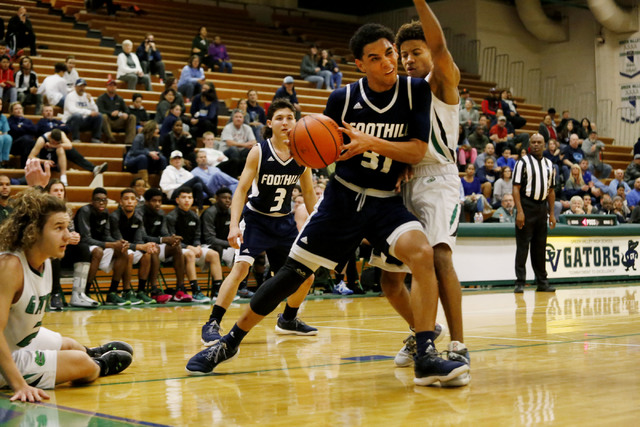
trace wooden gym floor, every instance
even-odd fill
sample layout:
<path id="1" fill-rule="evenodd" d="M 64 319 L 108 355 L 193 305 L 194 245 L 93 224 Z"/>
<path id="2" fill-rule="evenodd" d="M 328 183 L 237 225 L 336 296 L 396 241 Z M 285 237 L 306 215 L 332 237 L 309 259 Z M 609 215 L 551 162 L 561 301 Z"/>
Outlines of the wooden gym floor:
<path id="1" fill-rule="evenodd" d="M 528 289 L 522 297 L 509 292 L 464 292 L 466 343 L 471 350 L 472 382 L 467 388 L 447 389 L 436 387 L 414 387 L 412 368 L 394 368 L 393 358 L 407 334 L 407 328 L 382 297 L 312 300 L 305 303 L 301 318 L 320 329 L 318 337 L 282 337 L 274 334 L 275 313 L 266 318 L 243 342 L 238 360 L 220 366 L 214 376 L 188 377 L 183 369 L 188 359 L 202 348 L 199 337 L 201 324 L 209 315 L 209 306 L 166 307 L 48 313 L 45 325 L 90 346 L 118 338 L 133 344 L 135 352 L 133 365 L 120 375 L 104 378 L 84 387 L 62 386 L 50 392 L 52 399 L 43 404 L 11 404 L 6 395 L 0 395 L 0 424 L 7 426 L 113 426 L 138 425 L 215 426 L 279 425 L 304 426 L 513 425 L 635 425 L 640 411 L 640 373 L 637 362 L 640 351 L 638 285 L 561 288 L 556 294 L 536 294 Z M 228 329 L 244 306 L 236 305 L 230 309 L 222 325 Z M 448 337 L 438 347 L 445 350 Z"/>

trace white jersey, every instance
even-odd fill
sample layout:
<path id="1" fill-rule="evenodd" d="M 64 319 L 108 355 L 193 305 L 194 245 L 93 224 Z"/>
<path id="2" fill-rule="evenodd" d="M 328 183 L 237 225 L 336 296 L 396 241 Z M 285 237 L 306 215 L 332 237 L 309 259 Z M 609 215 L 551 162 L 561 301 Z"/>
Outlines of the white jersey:
<path id="1" fill-rule="evenodd" d="M 427 165 L 439 165 L 456 164 L 457 158 L 456 150 L 458 142 L 459 116 L 459 104 L 451 105 L 445 103 L 432 94 L 431 110 L 430 114 L 431 120 L 431 135 L 427 151 L 424 157 L 416 167 Z M 431 73 L 425 78 L 429 82 Z"/>
<path id="2" fill-rule="evenodd" d="M 49 259 L 45 260 L 44 271 L 41 275 L 31 269 L 25 256 L 23 251 L 9 253 L 19 258 L 22 265 L 24 279 L 23 282 L 23 291 L 18 301 L 11 305 L 8 321 L 4 331 L 5 338 L 7 341 L 11 352 L 21 349 L 29 345 L 36 336 L 40 328 L 51 293 L 52 285 L 51 264 Z"/>

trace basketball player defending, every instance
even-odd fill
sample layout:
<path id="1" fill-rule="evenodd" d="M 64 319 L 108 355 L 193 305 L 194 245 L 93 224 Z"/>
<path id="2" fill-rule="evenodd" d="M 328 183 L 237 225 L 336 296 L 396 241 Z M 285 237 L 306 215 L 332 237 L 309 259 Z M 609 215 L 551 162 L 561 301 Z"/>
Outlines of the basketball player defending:
<path id="1" fill-rule="evenodd" d="M 421 21 L 402 25 L 396 36 L 396 43 L 400 52 L 402 63 L 409 76 L 416 78 L 426 78 L 430 85 L 432 94 L 431 113 L 431 139 L 424 158 L 413 168 L 414 178 L 403 186 L 403 194 L 406 206 L 423 224 L 429 243 L 433 245 L 435 270 L 438 281 L 439 293 L 451 334 L 451 341 L 448 354 L 449 359 L 469 364 L 468 350 L 463 343 L 462 292 L 452 261 L 452 250 L 455 244 L 459 215 L 459 195 L 460 181 L 456 164 L 456 151 L 458 135 L 458 122 L 459 96 L 457 87 L 460 79 L 460 73 L 447 47 L 444 35 L 437 19 L 424 0 L 414 0 Z M 382 268 L 381 288 L 391 304 L 402 317 L 412 326 L 413 318 L 410 295 L 403 282 L 408 268 L 389 269 L 390 264 L 380 265 L 375 258 L 372 263 Z M 396 366 L 411 366 L 416 349 L 414 336 L 410 335 L 395 359 Z M 450 381 L 442 382 L 442 386 L 461 386 L 469 384 L 470 374 L 466 373 Z"/>
<path id="2" fill-rule="evenodd" d="M 291 197 L 293 189 L 299 180 L 307 212 L 312 213 L 316 201 L 310 169 L 297 164 L 289 152 L 288 133 L 295 125 L 295 108 L 288 100 L 281 98 L 275 100 L 269 107 L 267 115 L 266 140 L 253 147 L 249 154 L 231 205 L 231 215 L 228 239 L 231 246 L 239 250 L 233 268 L 222 284 L 208 322 L 202 328 L 202 341 L 205 346 L 211 346 L 220 339 L 220 323 L 236 294 L 239 284 L 247 276 L 256 256 L 266 251 L 272 272 L 277 272 L 283 265 L 298 233 L 291 206 Z M 295 335 L 317 335 L 317 329 L 309 326 L 296 317 L 298 309 L 304 300 L 313 282 L 311 275 L 289 299 L 283 313 L 279 315 L 275 329 L 277 333 Z M 241 212 L 244 219 L 240 225 Z"/>
<path id="3" fill-rule="evenodd" d="M 344 126 L 343 131 L 347 144 L 336 166 L 336 175 L 326 189 L 322 200 L 301 231 L 283 268 L 259 288 L 247 308 L 231 331 L 212 346 L 193 357 L 187 365 L 187 370 L 196 373 L 210 373 L 218 364 L 236 357 L 239 345 L 250 329 L 277 307 L 281 300 L 297 291 L 301 284 L 320 266 L 331 269 L 351 255 L 364 237 L 376 248 L 397 258 L 408 265 L 413 274 L 411 301 L 417 347 L 414 366 L 417 385 L 427 385 L 437 381 L 447 381 L 467 372 L 469 368 L 467 364 L 441 359 L 434 346 L 438 291 L 433 264 L 433 253 L 419 221 L 409 213 L 394 190 L 397 178 L 409 163 L 417 163 L 424 157 L 430 132 L 429 118 L 431 95 L 428 83 L 423 79 L 397 77 L 398 54 L 393 45 L 394 35 L 389 29 L 378 24 L 366 24 L 357 30 L 350 42 L 357 66 L 367 76 L 357 82 L 334 91 L 330 96 L 324 113 Z"/>
<path id="4" fill-rule="evenodd" d="M 51 294 L 51 266 L 49 257 L 62 258 L 70 237 L 68 226 L 70 220 L 63 201 L 35 189 L 28 189 L 18 195 L 12 203 L 14 211 L 0 229 L 0 271 L 6 272 L 0 290 L 0 327 L 3 332 L 0 336 L 0 387 L 10 386 L 14 393 L 10 400 L 39 401 L 50 398 L 42 389 L 53 389 L 56 384 L 68 382 L 85 383 L 93 381 L 100 376 L 117 374 L 131 364 L 133 349 L 127 343 L 115 341 L 89 350 L 74 340 L 40 326 Z M 26 167 L 40 167 L 39 161 L 33 160 Z"/>

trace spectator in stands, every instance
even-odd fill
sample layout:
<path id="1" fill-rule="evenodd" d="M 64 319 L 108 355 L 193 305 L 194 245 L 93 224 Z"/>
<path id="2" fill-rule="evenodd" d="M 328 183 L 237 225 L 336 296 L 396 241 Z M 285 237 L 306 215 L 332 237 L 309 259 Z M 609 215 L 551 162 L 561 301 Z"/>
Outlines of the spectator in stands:
<path id="1" fill-rule="evenodd" d="M 102 114 L 102 130 L 108 143 L 115 143 L 116 141 L 113 135 L 112 131 L 125 131 L 125 144 L 131 144 L 136 134 L 136 117 L 128 113 L 129 109 L 123 98 L 117 94 L 117 83 L 114 79 L 107 80 L 106 92 L 100 95 L 97 100 L 98 111 Z"/>
<path id="2" fill-rule="evenodd" d="M 3 101 L 0 97 L 0 168 L 8 168 L 11 149 L 13 141 L 13 138 L 10 134 L 10 127 L 6 116 L 2 112 Z"/>
<path id="3" fill-rule="evenodd" d="M 636 179 L 640 177 L 640 154 L 635 154 L 633 159 L 626 169 L 624 176 L 624 181 L 626 181 L 629 186 L 633 186 Z"/>
<path id="4" fill-rule="evenodd" d="M 195 55 L 199 58 L 199 64 L 206 64 L 205 59 L 208 52 L 209 42 L 207 38 L 207 28 L 203 25 L 199 30 L 198 35 L 195 36 L 192 42 L 191 53 L 192 56 Z"/>
<path id="5" fill-rule="evenodd" d="M 505 115 L 514 128 L 515 129 L 521 129 L 525 125 L 527 121 L 522 117 L 518 113 L 517 109 L 517 105 L 511 94 L 510 90 L 503 90 L 500 95 L 501 99 L 502 108 Z"/>
<path id="6" fill-rule="evenodd" d="M 548 143 L 548 148 L 543 152 L 543 156 L 549 159 L 552 163 L 557 179 L 563 176 L 560 174 L 560 168 L 562 165 L 562 158 L 563 156 L 556 140 L 551 138 Z"/>
<path id="7" fill-rule="evenodd" d="M 491 206 L 486 202 L 482 193 L 480 180 L 475 175 L 475 166 L 472 164 L 468 164 L 464 174 L 461 180 L 461 184 L 463 188 L 464 199 L 463 204 L 465 214 L 470 214 L 470 218 L 473 219 L 473 215 L 477 212 L 483 212 L 485 209 L 490 210 Z"/>
<path id="8" fill-rule="evenodd" d="M 477 149 L 472 147 L 466 137 L 465 132 L 462 126 L 463 125 L 459 125 L 458 152 L 458 165 L 461 172 L 465 170 L 467 164 L 473 164 L 477 157 Z"/>
<path id="9" fill-rule="evenodd" d="M 499 177 L 499 173 L 500 169 L 496 170 L 495 167 L 495 162 L 493 158 L 489 156 L 485 158 L 485 164 L 476 171 L 476 175 L 480 181 L 482 194 L 484 195 L 486 200 L 490 202 L 492 199 L 493 190 L 493 186 L 496 181 Z"/>
<path id="10" fill-rule="evenodd" d="M 155 120 L 159 125 L 161 125 L 171 109 L 176 105 L 180 106 L 178 102 L 176 102 L 176 96 L 177 92 L 173 91 L 175 90 L 170 88 L 164 91 L 160 96 L 160 99 L 156 107 Z M 181 111 L 180 116 L 184 111 L 181 106 Z"/>
<path id="11" fill-rule="evenodd" d="M 138 203 L 135 191 L 129 187 L 120 192 L 120 200 L 118 208 L 109 215 L 110 228 L 113 239 L 126 241 L 128 245 L 127 255 L 128 262 L 122 278 L 123 284 L 123 289 L 132 305 L 139 303 L 153 304 L 157 302 L 146 294 L 146 288 L 151 266 L 151 254 L 157 254 L 159 249 L 155 242 L 144 242 L 144 225 L 142 217 L 135 209 Z M 134 265 L 138 265 L 138 292 L 133 291 L 131 281 Z M 152 289 L 155 293 L 159 293 L 159 289 Z"/>
<path id="12" fill-rule="evenodd" d="M 599 211 L 596 206 L 593 205 L 593 201 L 591 196 L 589 195 L 584 195 L 583 198 L 584 203 L 583 208 L 585 214 L 597 214 L 600 212 Z"/>
<path id="13" fill-rule="evenodd" d="M 149 173 L 161 173 L 167 167 L 167 159 L 160 151 L 158 138 L 159 136 L 159 129 L 156 121 L 148 121 L 143 128 L 142 132 L 136 135 L 133 141 L 131 148 L 127 153 L 124 160 L 124 166 L 132 173 L 137 173 L 148 185 L 149 181 Z"/>
<path id="14" fill-rule="evenodd" d="M 9 204 L 10 197 L 11 193 L 11 181 L 9 177 L 5 175 L 0 175 L 0 224 L 8 217 L 13 210 Z"/>
<path id="15" fill-rule="evenodd" d="M 54 66 L 54 74 L 47 77 L 45 79 L 38 89 L 37 94 L 42 95 L 45 97 L 44 103 L 53 106 L 64 107 L 65 100 L 68 93 L 73 93 L 75 90 L 75 81 L 74 84 L 74 90 L 68 92 L 67 83 L 63 77 L 68 67 L 63 63 L 56 63 Z"/>
<path id="16" fill-rule="evenodd" d="M 7 26 L 6 37 L 7 42 L 11 50 L 19 57 L 18 52 L 25 47 L 29 47 L 31 56 L 38 56 L 36 44 L 36 36 L 30 20 L 27 15 L 27 10 L 25 6 L 20 6 L 17 11 L 16 15 L 10 18 Z"/>
<path id="17" fill-rule="evenodd" d="M 240 162 L 239 167 L 241 168 L 234 177 L 238 176 L 243 168 L 250 149 L 256 144 L 256 140 L 250 126 L 244 124 L 244 117 L 242 111 L 235 109 L 231 113 L 232 122 L 227 124 L 223 129 L 221 136 L 220 150 L 230 159 L 238 159 Z"/>
<path id="18" fill-rule="evenodd" d="M 122 42 L 122 51 L 117 58 L 117 70 L 116 79 L 126 82 L 129 90 L 135 90 L 138 83 L 144 84 L 146 91 L 152 91 L 150 76 L 145 74 L 142 68 L 137 55 L 132 53 L 133 43 L 127 39 Z"/>
<path id="19" fill-rule="evenodd" d="M 217 135 L 218 117 L 218 101 L 216 91 L 214 85 L 209 82 L 202 83 L 202 92 L 193 97 L 190 110 L 191 118 L 190 132 L 194 138 L 199 138 L 206 132 L 211 132 Z"/>
<path id="20" fill-rule="evenodd" d="M 171 153 L 176 150 L 182 152 L 183 154 L 187 169 L 191 169 L 195 162 L 195 153 L 196 142 L 192 137 L 190 133 L 184 129 L 183 123 L 181 120 L 177 120 L 169 133 L 160 136 L 160 143 L 163 155 L 167 158 L 170 158 Z"/>
<path id="21" fill-rule="evenodd" d="M 482 101 L 481 107 L 482 113 L 492 119 L 496 117 L 497 108 L 501 108 L 501 104 L 499 94 L 495 88 L 491 88 L 489 91 L 489 95 Z"/>
<path id="22" fill-rule="evenodd" d="M 499 179 L 497 179 L 494 185 L 493 196 L 494 200 L 497 202 L 498 206 L 505 194 L 512 194 L 512 169 L 508 166 L 506 166 L 501 168 L 499 175 Z"/>
<path id="23" fill-rule="evenodd" d="M 584 159 L 584 153 L 579 146 L 579 139 L 577 134 L 571 135 L 569 145 L 562 151 L 563 157 L 562 161 L 563 163 L 562 170 L 565 181 L 569 178 L 570 170 L 573 164 L 579 165 L 580 160 Z"/>
<path id="24" fill-rule="evenodd" d="M 130 114 L 136 118 L 136 130 L 139 132 L 142 128 L 150 119 L 148 114 L 146 110 L 143 105 L 143 96 L 139 93 L 134 93 L 132 96 L 132 100 L 133 104 L 129 108 Z"/>
<path id="25" fill-rule="evenodd" d="M 220 151 L 214 148 L 215 142 L 215 138 L 212 132 L 206 132 L 203 136 L 202 140 L 204 147 L 199 149 L 199 152 L 204 152 L 207 156 L 207 165 L 210 167 L 215 167 L 226 173 L 228 176 L 237 173 L 239 160 L 233 160 L 228 158 Z"/>
<path id="26" fill-rule="evenodd" d="M 178 90 L 184 97 L 186 102 L 188 103 L 194 95 L 200 93 L 202 85 L 205 81 L 205 76 L 203 68 L 201 66 L 200 68 L 201 60 L 198 55 L 192 55 L 189 60 L 189 63 L 183 67 L 178 84 Z"/>
<path id="27" fill-rule="evenodd" d="M 581 121 L 581 125 L 579 129 L 578 130 L 578 136 L 582 139 L 586 139 L 593 130 L 595 130 L 595 125 L 592 125 L 592 124 L 589 119 L 585 117 Z"/>
<path id="28" fill-rule="evenodd" d="M 613 199 L 613 212 L 617 217 L 619 223 L 627 223 L 631 212 L 629 210 L 624 204 L 624 199 L 620 196 L 615 196 Z"/>
<path id="29" fill-rule="evenodd" d="M 601 208 L 600 213 L 604 215 L 616 215 L 617 219 L 619 223 L 625 223 L 626 220 L 623 214 L 617 214 L 614 210 L 613 204 L 613 200 L 611 196 L 607 194 L 604 194 L 601 199 Z M 636 211 L 640 212 L 640 210 L 635 210 L 634 208 L 634 212 Z"/>
<path id="30" fill-rule="evenodd" d="M 556 132 L 561 133 L 570 122 L 572 125 L 572 129 L 576 129 L 577 130 L 580 125 L 580 124 L 577 120 L 570 117 L 570 113 L 569 110 L 564 110 L 562 113 L 561 121 L 560 122 L 556 127 Z"/>
<path id="31" fill-rule="evenodd" d="M 35 139 L 37 130 L 35 124 L 29 119 L 24 116 L 24 111 L 22 106 L 19 102 L 15 102 L 9 106 L 10 115 L 8 118 L 8 122 L 10 129 L 9 133 L 12 137 L 13 141 L 10 152 L 11 154 L 20 156 L 20 162 L 21 168 L 24 168 L 29 154 L 35 144 Z"/>
<path id="32" fill-rule="evenodd" d="M 559 141 L 560 143 L 566 145 L 569 143 L 570 137 L 573 134 L 577 134 L 576 127 L 575 129 L 574 124 L 572 121 L 568 121 L 563 128 L 559 133 L 558 135 Z"/>
<path id="33" fill-rule="evenodd" d="M 583 208 L 584 206 L 584 200 L 581 196 L 577 195 L 574 196 L 570 198 L 570 209 L 567 210 L 561 213 L 564 215 L 570 214 L 577 215 L 581 215 L 585 214 L 585 212 Z"/>
<path id="34" fill-rule="evenodd" d="M 473 133 L 470 134 L 467 139 L 471 147 L 477 150 L 477 152 L 483 152 L 487 144 L 491 142 L 489 138 L 485 132 L 485 127 L 480 124 L 480 123 L 474 128 Z"/>
<path id="35" fill-rule="evenodd" d="M 563 199 L 569 199 L 575 195 L 582 196 L 588 193 L 589 187 L 585 182 L 579 164 L 573 164 L 570 169 L 570 175 L 565 181 L 565 185 L 563 191 Z"/>
<path id="36" fill-rule="evenodd" d="M 67 164 L 66 149 L 71 149 L 72 146 L 66 135 L 58 129 L 55 129 L 50 132 L 48 132 L 38 138 L 28 157 L 31 159 L 39 159 L 43 161 L 49 162 L 52 171 L 56 170 L 60 172 L 60 180 L 65 186 L 69 186 L 66 174 L 67 170 Z"/>
<path id="37" fill-rule="evenodd" d="M 256 138 L 256 141 L 261 142 L 263 139 L 262 133 L 263 129 L 266 124 L 266 114 L 264 108 L 259 105 L 258 100 L 258 94 L 256 90 L 250 89 L 247 93 L 247 113 L 249 114 L 250 122 L 249 124 L 253 130 Z"/>
<path id="38" fill-rule="evenodd" d="M 167 227 L 170 234 L 174 234 L 182 238 L 181 243 L 185 260 L 185 268 L 195 302 L 206 303 L 210 302 L 210 298 L 203 295 L 198 284 L 196 267 L 209 267 L 212 278 L 212 288 L 219 288 L 222 281 L 222 272 L 219 254 L 214 250 L 201 245 L 201 226 L 200 219 L 196 213 L 191 210 L 194 199 L 192 189 L 187 186 L 183 186 L 177 189 L 177 207 L 167 215 Z M 177 290 L 173 300 L 183 301 L 187 290 L 183 288 Z"/>
<path id="39" fill-rule="evenodd" d="M 102 123 L 103 117 L 99 112 L 96 104 L 90 94 L 86 93 L 87 82 L 83 79 L 77 79 L 75 86 L 75 90 L 67 95 L 64 104 L 64 111 L 63 120 L 68 126 L 73 142 L 80 142 L 79 132 L 89 130 L 92 132 L 92 137 L 91 142 L 97 143 L 101 143 Z"/>
<path id="40" fill-rule="evenodd" d="M 170 163 L 163 171 L 160 182 L 160 186 L 169 201 L 175 202 L 176 198 L 180 195 L 180 189 L 187 187 L 191 189 L 197 205 L 198 209 L 202 209 L 204 201 L 202 195 L 208 190 L 200 178 L 194 177 L 192 173 L 183 168 L 183 157 L 181 151 L 175 150 L 170 154 Z M 208 197 L 213 197 L 214 193 L 210 193 Z"/>
<path id="41" fill-rule="evenodd" d="M 117 11 L 121 9 L 121 6 L 113 3 L 113 0 L 94 0 L 90 1 L 85 2 L 88 13 L 97 13 L 99 9 L 103 6 L 105 6 L 108 16 L 115 16 Z"/>
<path id="42" fill-rule="evenodd" d="M 460 109 L 461 109 L 465 108 L 465 104 L 467 100 L 471 101 L 473 108 L 477 110 L 478 108 L 467 88 L 463 88 L 460 92 Z"/>
<path id="43" fill-rule="evenodd" d="M 237 188 L 238 180 L 221 171 L 218 167 L 209 166 L 207 154 L 204 150 L 199 150 L 196 156 L 196 160 L 197 166 L 191 172 L 195 177 L 199 177 L 207 188 L 209 194 L 215 194 L 220 188 L 227 187 L 233 191 Z"/>
<path id="44" fill-rule="evenodd" d="M 338 89 L 341 85 L 343 75 L 329 51 L 326 49 L 322 49 L 320 59 L 318 65 L 322 70 L 331 71 L 331 89 Z"/>
<path id="45" fill-rule="evenodd" d="M 37 122 L 36 126 L 37 130 L 36 135 L 40 136 L 47 132 L 49 132 L 54 129 L 59 129 L 63 132 L 67 133 L 68 129 L 66 125 L 62 121 L 55 118 L 53 114 L 54 112 L 53 106 L 49 105 L 45 105 L 42 110 L 42 118 Z"/>
<path id="46" fill-rule="evenodd" d="M 312 45 L 308 54 L 303 57 L 300 67 L 300 75 L 302 79 L 316 84 L 316 88 L 320 89 L 324 86 L 327 90 L 331 90 L 331 84 L 332 72 L 327 70 L 322 70 L 318 63 L 320 61 L 320 57 L 318 54 L 318 49 L 316 45 Z"/>
<path id="47" fill-rule="evenodd" d="M 553 139 L 557 140 L 557 134 L 550 115 L 546 114 L 539 126 L 538 132 L 544 137 L 545 142 L 549 142 L 549 139 Z"/>
<path id="48" fill-rule="evenodd" d="M 505 223 L 515 223 L 516 215 L 515 203 L 513 197 L 512 193 L 505 193 L 502 198 L 500 207 L 493 213 L 492 218 L 497 218 L 498 222 Z"/>
<path id="49" fill-rule="evenodd" d="M 0 59 L 0 99 L 9 104 L 17 101 L 17 94 L 16 90 L 13 70 L 10 65 L 10 59 L 8 55 L 3 55 Z"/>
<path id="50" fill-rule="evenodd" d="M 144 204 L 144 193 L 149 187 L 148 183 L 142 178 L 137 176 L 132 179 L 130 186 L 135 192 L 138 202 L 139 207 Z"/>
<path id="51" fill-rule="evenodd" d="M 602 154 L 605 150 L 605 145 L 602 141 L 598 140 L 596 131 L 592 131 L 587 139 L 584 139 L 582 145 L 582 149 L 589 164 L 589 168 L 593 174 L 597 172 L 600 178 L 605 179 L 611 174 L 612 168 L 609 164 L 604 163 L 601 159 Z"/>
<path id="52" fill-rule="evenodd" d="M 180 112 L 180 106 L 176 104 L 176 105 L 172 106 L 164 120 L 160 129 L 160 135 L 163 136 L 171 132 L 174 125 L 177 120 L 181 120 L 185 129 L 185 130 L 189 130 L 189 126 L 184 124 L 186 123 L 182 117 L 181 119 Z"/>
<path id="53" fill-rule="evenodd" d="M 505 147 L 503 151 L 501 156 L 497 159 L 496 163 L 496 167 L 504 168 L 506 166 L 511 167 L 512 171 L 515 166 L 515 160 L 511 155 L 511 150 L 509 147 Z"/>
<path id="54" fill-rule="evenodd" d="M 626 196 L 627 205 L 629 208 L 633 208 L 637 206 L 640 201 L 640 178 L 637 178 L 634 183 L 634 187 Z M 615 203 L 615 197 L 614 199 L 614 205 Z"/>
<path id="55" fill-rule="evenodd" d="M 283 85 L 277 90 L 273 98 L 274 100 L 278 98 L 284 98 L 289 100 L 293 104 L 296 111 L 296 120 L 300 120 L 301 107 L 297 98 L 297 95 L 294 86 L 294 80 L 292 76 L 286 76 L 283 81 Z"/>
<path id="56" fill-rule="evenodd" d="M 67 92 L 73 91 L 75 86 L 75 82 L 80 78 L 76 68 L 76 61 L 75 56 L 71 55 L 66 57 L 65 64 L 66 70 L 62 76 L 66 82 L 67 86 Z"/>
<path id="57" fill-rule="evenodd" d="M 106 303 L 112 305 L 124 306 L 132 304 L 132 300 L 139 304 L 139 300 L 133 294 L 125 294 L 123 298 L 117 294 L 119 283 L 128 265 L 128 242 L 121 240 L 117 241 L 112 238 L 110 227 L 109 214 L 107 210 L 108 199 L 106 190 L 100 186 L 93 190 L 91 203 L 80 208 L 76 213 L 74 220 L 75 230 L 81 234 L 81 243 L 88 245 L 91 255 L 91 262 L 87 279 L 87 283 L 92 283 L 99 269 L 107 273 L 114 271 Z"/>
<path id="58" fill-rule="evenodd" d="M 627 194 L 631 191 L 631 187 L 629 185 L 624 179 L 624 174 L 625 172 L 621 169 L 616 169 L 614 172 L 614 178 L 610 182 L 607 188 L 606 193 L 612 197 L 616 195 L 618 186 L 622 185 L 624 189 L 625 194 Z"/>
<path id="59" fill-rule="evenodd" d="M 463 108 L 459 109 L 459 122 L 463 127 L 465 131 L 465 135 L 469 135 L 478 123 L 479 118 L 479 114 L 477 110 L 473 108 L 473 104 L 471 100 L 467 99 L 464 104 Z"/>
<path id="60" fill-rule="evenodd" d="M 32 68 L 32 61 L 30 57 L 25 56 L 20 59 L 19 66 L 20 66 L 19 70 L 15 75 L 15 83 L 18 101 L 25 105 L 36 105 L 35 114 L 42 114 L 42 95 L 38 94 L 38 80 L 37 75 Z"/>
<path id="61" fill-rule="evenodd" d="M 493 143 L 487 143 L 484 148 L 484 151 L 478 155 L 474 164 L 476 166 L 476 170 L 485 165 L 486 158 L 490 156 L 493 160 L 495 165 L 497 158 L 495 155 L 495 149 Z"/>
<path id="62" fill-rule="evenodd" d="M 221 259 L 229 266 L 233 264 L 233 258 L 235 254 L 235 249 L 230 246 L 227 238 L 229 233 L 230 215 L 230 209 L 232 198 L 232 190 L 223 186 L 216 193 L 216 203 L 210 207 L 201 215 L 202 231 L 202 241 L 211 249 L 217 251 Z"/>
<path id="63" fill-rule="evenodd" d="M 496 150 L 496 155 L 499 156 L 501 155 L 503 150 L 507 147 L 510 149 L 512 148 L 509 141 L 508 131 L 506 127 L 507 121 L 506 116 L 502 115 L 497 117 L 497 123 L 491 127 L 490 132 L 490 140 L 494 143 Z"/>
<path id="64" fill-rule="evenodd" d="M 160 267 L 159 263 L 169 262 L 172 261 L 176 276 L 177 288 L 181 289 L 184 288 L 184 258 L 182 254 L 182 249 L 180 243 L 182 239 L 178 236 L 170 234 L 167 228 L 166 217 L 162 208 L 162 191 L 156 188 L 152 188 L 145 191 L 144 196 L 145 202 L 140 211 L 142 215 L 145 232 L 144 238 L 148 242 L 152 242 L 158 244 L 159 250 L 157 254 L 152 254 L 151 273 L 148 280 L 153 290 L 157 280 L 157 274 L 156 267 Z M 165 303 L 172 298 L 160 292 L 155 292 L 151 291 L 151 297 L 159 303 Z"/>
<path id="65" fill-rule="evenodd" d="M 162 84 L 165 77 L 165 64 L 163 63 L 161 53 L 157 48 L 155 42 L 153 33 L 147 33 L 144 40 L 136 50 L 136 54 L 138 58 L 144 74 L 151 75 L 158 75 Z"/>
<path id="66" fill-rule="evenodd" d="M 230 62 L 230 58 L 225 45 L 221 43 L 221 39 L 220 36 L 215 36 L 213 43 L 210 43 L 207 50 L 208 54 L 206 64 L 212 72 L 216 66 L 219 68 L 218 72 L 223 72 L 232 73 L 232 63 Z"/>
<path id="67" fill-rule="evenodd" d="M 179 104 L 182 108 L 182 114 L 185 114 L 186 108 L 183 95 L 178 91 L 178 80 L 172 76 L 167 78 L 165 81 L 165 90 L 173 89 L 175 93 L 175 98 L 174 103 Z"/>

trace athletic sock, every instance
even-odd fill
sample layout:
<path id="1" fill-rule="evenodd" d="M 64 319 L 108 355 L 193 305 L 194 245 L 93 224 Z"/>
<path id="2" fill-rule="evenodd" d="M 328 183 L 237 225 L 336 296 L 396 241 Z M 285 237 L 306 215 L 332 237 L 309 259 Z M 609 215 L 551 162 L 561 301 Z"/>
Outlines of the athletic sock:
<path id="1" fill-rule="evenodd" d="M 219 290 L 221 286 L 223 281 L 221 280 L 213 280 L 211 284 L 212 289 L 215 291 L 219 291 Z"/>
<path id="2" fill-rule="evenodd" d="M 196 294 L 195 293 L 199 292 L 200 289 L 198 285 L 197 278 L 196 280 L 192 280 L 190 281 L 190 285 L 192 292 L 192 293 Z"/>
<path id="3" fill-rule="evenodd" d="M 237 348 L 248 333 L 248 331 L 241 330 L 235 323 L 230 332 L 221 339 L 223 341 L 228 344 L 232 348 Z"/>
<path id="4" fill-rule="evenodd" d="M 416 338 L 417 350 L 417 354 L 420 355 L 424 354 L 426 352 L 428 345 L 428 341 L 433 342 L 435 338 L 435 331 L 424 331 L 422 332 L 416 332 L 415 336 Z"/>
<path id="5" fill-rule="evenodd" d="M 291 321 L 295 319 L 299 308 L 296 308 L 290 307 L 288 303 L 287 303 L 283 312 L 282 316 L 283 320 L 287 321 Z"/>
<path id="6" fill-rule="evenodd" d="M 118 288 L 120 280 L 112 280 L 110 285 L 109 292 L 110 293 L 117 293 Z"/>
<path id="7" fill-rule="evenodd" d="M 138 292 L 145 292 L 146 285 L 147 281 L 146 279 L 139 279 L 138 286 Z"/>
<path id="8" fill-rule="evenodd" d="M 216 320 L 219 324 L 220 324 L 226 312 L 226 309 L 216 304 L 213 307 L 209 320 L 209 322 Z"/>

